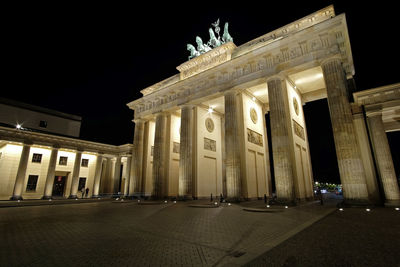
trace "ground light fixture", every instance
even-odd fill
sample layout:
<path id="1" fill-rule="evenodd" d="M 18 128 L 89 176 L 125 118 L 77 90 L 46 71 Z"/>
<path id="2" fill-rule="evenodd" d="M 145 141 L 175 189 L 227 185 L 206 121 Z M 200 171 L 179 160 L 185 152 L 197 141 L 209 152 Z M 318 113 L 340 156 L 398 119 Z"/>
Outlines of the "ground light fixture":
<path id="1" fill-rule="evenodd" d="M 343 211 L 343 208 L 339 208 L 339 211 Z"/>
<path id="2" fill-rule="evenodd" d="M 370 210 L 371 209 L 367 208 L 366 211 L 369 212 Z"/>
<path id="3" fill-rule="evenodd" d="M 17 124 L 16 127 L 16 129 L 19 129 L 17 130 L 21 129 L 22 125 L 21 124 Z"/>
<path id="4" fill-rule="evenodd" d="M 228 203 L 228 206 L 231 206 L 231 203 Z"/>
<path id="5" fill-rule="evenodd" d="M 398 211 L 400 210 L 400 208 L 396 207 L 395 210 Z"/>
<path id="6" fill-rule="evenodd" d="M 285 206 L 286 210 L 288 207 L 289 206 Z"/>
<path id="7" fill-rule="evenodd" d="M 266 205 L 267 208 L 271 207 L 269 206 L 271 205 Z"/>

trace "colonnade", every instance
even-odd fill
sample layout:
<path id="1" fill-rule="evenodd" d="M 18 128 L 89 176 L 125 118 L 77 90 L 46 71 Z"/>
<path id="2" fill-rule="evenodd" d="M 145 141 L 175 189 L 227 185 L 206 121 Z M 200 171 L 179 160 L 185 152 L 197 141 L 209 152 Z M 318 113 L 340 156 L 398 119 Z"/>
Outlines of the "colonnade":
<path id="1" fill-rule="evenodd" d="M 362 149 L 366 142 L 361 136 L 358 124 L 361 117 L 356 118 L 352 111 L 348 96 L 346 75 L 340 58 L 334 57 L 322 61 L 320 66 L 324 77 L 341 182 L 343 187 L 345 201 L 355 204 L 366 204 L 379 201 L 379 185 L 381 185 L 386 205 L 396 204 L 400 202 L 400 194 L 380 109 L 366 112 L 373 150 Z M 299 193 L 296 183 L 296 159 L 293 155 L 292 130 L 287 91 L 284 73 L 267 77 L 271 134 L 276 193 L 279 200 L 286 202 L 294 202 Z M 247 182 L 243 178 L 246 167 L 243 160 L 244 155 L 243 142 L 243 118 L 238 102 L 240 90 L 231 88 L 220 92 L 224 99 L 224 114 L 221 138 L 223 138 L 223 191 L 226 198 L 239 200 L 244 198 L 243 184 Z M 197 178 L 194 171 L 196 152 L 194 141 L 197 129 L 195 123 L 195 105 L 189 102 L 179 105 L 181 124 L 180 129 L 178 197 L 186 199 L 196 197 L 195 189 Z M 168 133 L 170 119 L 167 111 L 158 111 L 151 119 L 155 120 L 153 163 L 151 168 L 153 188 L 151 195 L 155 198 L 163 198 L 168 196 L 167 187 L 168 167 L 167 163 L 170 137 Z M 143 196 L 145 187 L 145 166 L 148 160 L 144 158 L 145 146 L 148 142 L 149 134 L 145 129 L 148 118 L 135 118 L 135 128 L 132 155 L 128 157 L 125 168 L 127 179 L 122 189 L 126 195 L 132 197 Z M 22 198 L 28 162 L 32 143 L 26 142 L 23 146 L 13 189 L 12 199 L 17 200 Z M 60 146 L 52 146 L 43 195 L 44 200 L 51 198 Z M 72 181 L 68 198 L 77 198 L 79 178 L 83 149 L 77 149 L 71 177 Z M 102 177 L 102 164 L 105 159 L 104 154 L 98 152 L 96 162 L 93 186 L 93 197 L 98 197 L 101 191 L 100 184 Z M 372 164 L 361 151 L 373 154 L 376 163 L 378 178 L 371 178 Z M 116 156 L 113 177 L 120 177 L 121 156 Z M 114 179 L 112 187 L 115 195 L 119 190 L 119 179 Z M 265 141 L 266 151 L 268 155 L 268 145 Z"/>
<path id="2" fill-rule="evenodd" d="M 108 177 L 102 173 L 103 171 L 103 162 L 113 160 L 110 158 L 105 158 L 103 153 L 97 153 L 96 157 L 96 161 L 94 169 L 94 174 L 93 185 L 87 184 L 86 187 L 89 187 L 93 198 L 101 196 L 101 190 L 100 186 L 102 177 L 108 180 L 113 180 L 113 184 L 109 186 L 112 191 L 106 194 L 118 194 L 120 185 L 120 174 L 122 165 L 126 168 L 125 173 L 126 181 L 123 188 L 120 189 L 124 195 L 128 196 L 130 171 L 132 162 L 131 155 L 124 155 L 126 158 L 126 163 L 122 164 L 121 161 L 122 156 L 118 155 L 114 157 L 114 161 L 113 168 L 114 172 L 111 177 Z M 35 144 L 31 142 L 25 142 L 23 145 L 20 157 L 11 200 L 23 200 L 24 189 L 26 186 L 26 180 L 28 165 L 30 158 L 31 147 Z M 46 174 L 42 199 L 52 199 L 53 188 L 56 172 L 58 154 L 61 146 L 55 145 L 51 149 L 51 151 Z M 75 158 L 71 174 L 70 173 L 71 184 L 69 192 L 65 192 L 65 196 L 72 199 L 78 198 L 78 190 L 82 158 L 84 151 L 82 148 L 75 151 Z"/>
<path id="3" fill-rule="evenodd" d="M 340 58 L 333 58 L 322 61 L 321 66 L 325 80 L 327 96 L 340 175 L 345 200 L 349 203 L 356 204 L 366 204 L 371 203 L 371 191 L 378 190 L 377 183 L 371 183 L 367 185 L 367 178 L 354 124 L 352 111 L 348 96 L 346 76 Z M 291 151 L 291 131 L 290 118 L 288 114 L 287 91 L 284 75 L 275 75 L 267 78 L 272 145 L 276 192 L 278 199 L 285 202 L 291 202 L 296 200 L 295 171 L 295 160 Z M 240 119 L 237 101 L 240 91 L 230 89 L 224 92 L 225 111 L 224 118 L 224 167 L 225 171 L 224 190 L 228 199 L 242 199 L 243 175 L 242 153 L 240 141 Z M 192 144 L 195 129 L 193 123 L 193 104 L 180 105 L 181 122 L 179 177 L 179 197 L 184 198 L 194 196 L 195 179 L 193 169 L 194 154 Z M 381 116 L 377 115 L 370 115 L 369 120 L 378 168 L 386 202 L 396 202 L 400 200 L 398 188 L 386 135 L 384 131 Z M 165 184 L 165 170 L 166 116 L 166 112 L 155 113 L 155 135 L 152 172 L 153 182 L 153 189 L 152 196 L 156 198 L 166 197 Z M 143 145 L 147 137 L 144 133 L 144 119 L 136 119 L 136 124 L 132 164 L 133 178 L 130 185 L 137 194 L 144 193 L 143 156 Z"/>

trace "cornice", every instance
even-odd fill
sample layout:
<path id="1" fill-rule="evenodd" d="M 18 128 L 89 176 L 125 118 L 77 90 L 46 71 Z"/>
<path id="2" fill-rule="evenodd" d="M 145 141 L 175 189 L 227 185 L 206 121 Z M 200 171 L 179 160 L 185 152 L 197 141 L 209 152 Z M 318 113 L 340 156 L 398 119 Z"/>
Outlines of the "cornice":
<path id="1" fill-rule="evenodd" d="M 206 70 L 172 84 L 167 85 L 139 99 L 129 103 L 130 108 L 135 110 L 135 117 L 144 117 L 150 114 L 175 107 L 179 104 L 197 102 L 204 97 L 223 92 L 232 88 L 256 79 L 263 79 L 289 69 L 319 66 L 324 59 L 339 55 L 343 61 L 343 66 L 347 73 L 352 73 L 353 69 L 350 46 L 344 14 L 327 19 L 304 30 L 288 35 L 276 42 L 256 48 L 249 53 L 238 56 Z"/>
<path id="2" fill-rule="evenodd" d="M 8 128 L 0 126 L 0 139 L 3 140 L 19 142 L 33 144 L 49 146 L 56 146 L 59 148 L 78 150 L 82 151 L 109 154 L 113 154 L 128 153 L 132 150 L 133 146 L 132 144 L 127 144 L 119 146 L 111 145 L 100 143 L 77 139 L 66 137 L 59 136 L 27 131 Z"/>

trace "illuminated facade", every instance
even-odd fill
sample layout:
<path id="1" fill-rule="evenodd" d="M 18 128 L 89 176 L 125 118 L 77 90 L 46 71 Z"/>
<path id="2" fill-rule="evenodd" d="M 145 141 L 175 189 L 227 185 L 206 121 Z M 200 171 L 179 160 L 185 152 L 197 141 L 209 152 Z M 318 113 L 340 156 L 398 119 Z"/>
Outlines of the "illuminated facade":
<path id="1" fill-rule="evenodd" d="M 82 188 L 89 188 L 89 197 L 118 194 L 131 197 L 150 196 L 154 198 L 207 198 L 221 195 L 230 200 L 252 199 L 272 196 L 271 161 L 273 165 L 277 199 L 288 204 L 313 198 L 313 179 L 306 123 L 303 108 L 308 102 L 327 98 L 331 119 L 341 181 L 345 200 L 351 203 L 384 203 L 388 205 L 399 204 L 400 195 L 387 138 L 385 132 L 400 130 L 400 83 L 354 93 L 354 103 L 349 102 L 347 86 L 355 73 L 346 22 L 344 14 L 336 15 L 332 5 L 308 16 L 237 47 L 231 40 L 193 58 L 177 67 L 178 74 L 142 90 L 143 97 L 127 104 L 134 112 L 135 133 L 133 145 L 112 146 L 59 135 L 0 126 L 0 199 L 77 198 Z M 267 136 L 265 116 L 268 112 L 270 117 L 271 136 Z M 71 136 L 79 135 L 79 127 L 73 126 L 73 134 L 63 134 Z M 270 139 L 273 147 L 267 146 Z M 271 149 L 273 158 L 269 158 Z"/>
<path id="2" fill-rule="evenodd" d="M 80 117 L 5 99 L 0 99 L 0 200 L 5 200 L 65 198 L 81 198 L 84 191 L 86 197 L 93 197 L 117 195 L 128 195 L 132 144 L 116 146 L 81 140 L 74 137 L 79 137 L 81 121 Z"/>
<path id="3" fill-rule="evenodd" d="M 134 149 L 132 155 L 132 176 L 134 187 L 130 195 L 150 195 L 156 198 L 172 197 L 187 198 L 204 198 L 221 194 L 228 199 L 250 199 L 271 196 L 272 190 L 270 170 L 269 149 L 272 149 L 277 199 L 286 202 L 302 201 L 313 197 L 313 180 L 307 133 L 303 108 L 310 101 L 327 98 L 330 111 L 339 169 L 345 200 L 352 203 L 380 202 L 377 183 L 387 178 L 375 178 L 373 162 L 368 160 L 372 152 L 364 147 L 369 147 L 365 125 L 361 123 L 358 113 L 364 102 L 349 103 L 347 87 L 355 72 L 346 21 L 344 14 L 336 15 L 332 5 L 238 47 L 232 42 L 227 42 L 178 66 L 178 74 L 142 90 L 143 97 L 127 104 L 135 113 Z M 389 189 L 384 191 L 386 204 L 399 202 L 400 196 L 392 165 L 386 183 Z M 391 109 L 398 109 L 399 85 L 394 85 L 390 94 L 398 106 Z M 265 116 L 270 113 L 271 136 L 267 136 Z M 395 120 L 391 129 L 400 129 L 399 122 Z M 385 149 L 386 156 L 383 160 L 391 161 L 390 152 Z M 387 141 L 383 125 L 380 136 Z M 272 142 L 272 148 L 268 148 L 268 137 Z"/>

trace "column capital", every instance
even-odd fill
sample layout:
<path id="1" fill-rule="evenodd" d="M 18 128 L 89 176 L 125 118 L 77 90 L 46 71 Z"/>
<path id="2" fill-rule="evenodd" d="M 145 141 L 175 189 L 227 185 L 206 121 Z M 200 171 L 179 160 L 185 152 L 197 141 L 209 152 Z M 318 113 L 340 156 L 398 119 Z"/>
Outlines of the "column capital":
<path id="1" fill-rule="evenodd" d="M 380 110 L 372 110 L 374 111 L 369 111 L 366 113 L 367 117 L 373 117 L 382 116 L 382 111 Z"/>
<path id="2" fill-rule="evenodd" d="M 53 144 L 52 147 L 53 150 L 58 150 L 62 147 L 58 144 Z"/>
<path id="3" fill-rule="evenodd" d="M 131 121 L 134 122 L 136 124 L 142 122 L 144 123 L 146 120 L 142 118 L 135 118 Z"/>
<path id="4" fill-rule="evenodd" d="M 321 67 L 323 67 L 323 66 L 332 62 L 339 62 L 337 63 L 342 64 L 342 59 L 339 55 L 335 55 L 335 56 L 330 57 L 322 60 L 320 63 Z"/>
<path id="5" fill-rule="evenodd" d="M 32 140 L 24 140 L 23 143 L 24 146 L 30 146 L 34 145 L 34 144 Z"/>
<path id="6" fill-rule="evenodd" d="M 267 81 L 267 83 L 274 80 L 281 80 L 279 81 L 285 80 L 286 75 L 282 72 L 281 72 L 277 74 L 275 74 L 273 75 L 268 77 L 266 81 Z"/>
<path id="7" fill-rule="evenodd" d="M 165 116 L 169 114 L 169 112 L 167 111 L 156 111 L 153 113 L 152 114 L 156 117 L 160 115 L 165 115 Z"/>
<path id="8" fill-rule="evenodd" d="M 241 91 L 243 90 L 236 88 L 233 88 L 229 89 L 223 92 L 224 97 L 226 95 L 232 94 L 237 95 L 243 92 Z"/>
<path id="9" fill-rule="evenodd" d="M 198 106 L 198 105 L 191 103 L 182 103 L 184 104 L 179 104 L 178 107 L 182 109 L 185 108 L 193 108 L 197 106 Z"/>

